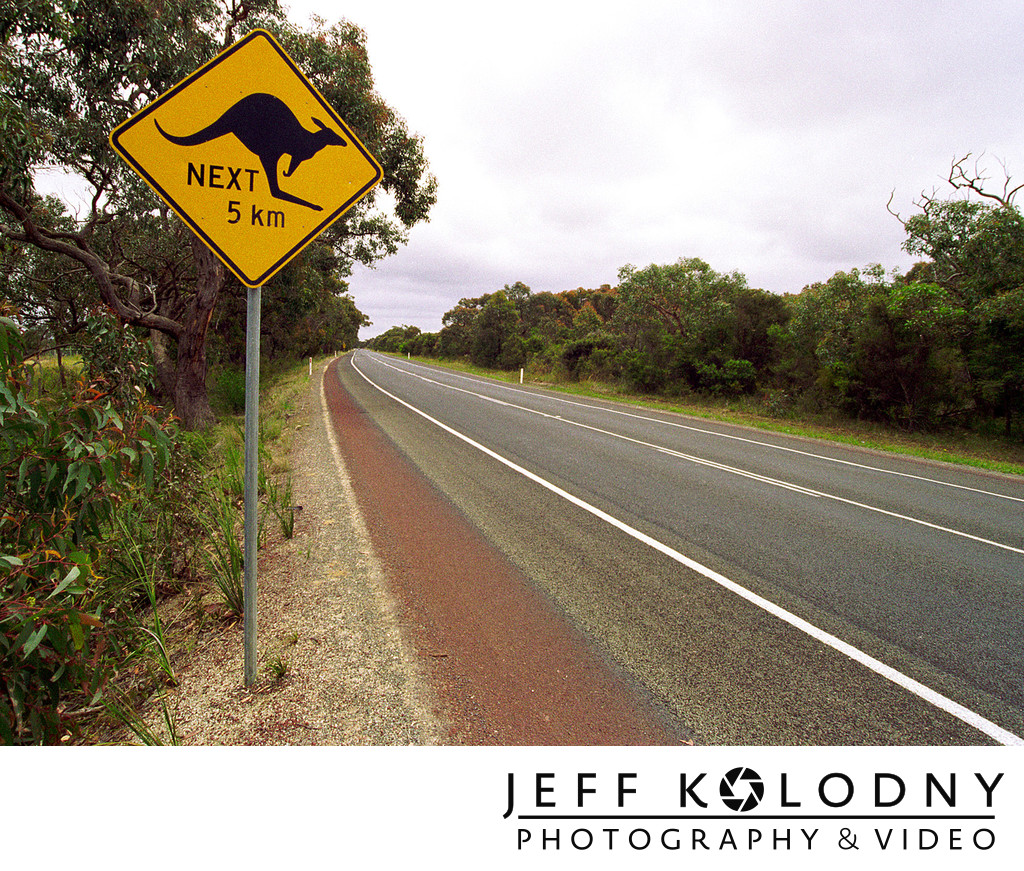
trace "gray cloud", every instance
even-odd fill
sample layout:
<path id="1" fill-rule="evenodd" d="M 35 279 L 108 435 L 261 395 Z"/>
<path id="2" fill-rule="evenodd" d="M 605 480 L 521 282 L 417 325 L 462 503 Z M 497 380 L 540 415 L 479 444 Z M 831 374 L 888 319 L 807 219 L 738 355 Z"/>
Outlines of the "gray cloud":
<path id="1" fill-rule="evenodd" d="M 518 279 L 541 291 L 614 283 L 619 266 L 700 256 L 721 271 L 740 270 L 753 285 L 792 293 L 835 272 L 874 263 L 907 268 L 901 226 L 884 208 L 891 192 L 905 214 L 920 191 L 940 188 L 953 156 L 982 151 L 1007 160 L 1010 171 L 1024 159 L 1024 132 L 1018 118 L 1024 56 L 1024 12 L 1017 3 L 983 0 L 970 4 L 868 0 L 854 4 L 725 0 L 694 2 L 640 0 L 627 6 L 554 0 L 497 6 L 448 0 L 427 4 L 382 0 L 348 0 L 342 13 L 365 29 L 379 90 L 423 137 L 441 195 L 429 224 L 413 228 L 410 245 L 372 270 L 357 270 L 350 283 L 357 303 L 374 321 L 366 336 L 405 322 L 433 330 L 459 298 L 490 292 Z M 323 0 L 293 2 L 297 22 L 310 11 L 331 17 Z"/>

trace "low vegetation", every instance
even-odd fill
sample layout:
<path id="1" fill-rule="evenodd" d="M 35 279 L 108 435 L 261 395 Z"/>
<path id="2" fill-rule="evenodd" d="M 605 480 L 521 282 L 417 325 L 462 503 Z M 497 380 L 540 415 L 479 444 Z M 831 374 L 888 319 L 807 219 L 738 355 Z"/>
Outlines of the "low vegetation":
<path id="1" fill-rule="evenodd" d="M 203 433 L 185 432 L 151 401 L 153 368 L 137 336 L 101 315 L 92 317 L 80 359 L 70 359 L 61 379 L 56 366 L 32 364 L 25 354 L 24 332 L 8 310 L 0 320 L 0 466 L 4 484 L 0 529 L 0 742 L 12 744 L 94 741 L 125 724 L 145 743 L 175 742 L 176 736 L 170 717 L 158 735 L 135 713 L 138 706 L 177 682 L 176 665 L 206 630 L 238 619 L 241 611 L 241 452 L 238 417 L 224 409 L 219 425 Z M 261 529 L 279 521 L 283 534 L 290 534 L 293 518 L 286 454 L 294 428 L 289 422 L 297 394 L 309 384 L 304 364 L 270 373 L 276 388 L 261 395 L 264 433 L 260 454 Z"/>

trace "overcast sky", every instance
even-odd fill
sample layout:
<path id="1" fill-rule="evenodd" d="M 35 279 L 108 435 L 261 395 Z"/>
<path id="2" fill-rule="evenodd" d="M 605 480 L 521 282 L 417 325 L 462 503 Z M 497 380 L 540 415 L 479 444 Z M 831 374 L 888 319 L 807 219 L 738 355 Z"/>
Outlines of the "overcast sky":
<path id="1" fill-rule="evenodd" d="M 464 2 L 460 0 L 283 0 L 301 25 L 313 12 L 330 21 L 342 16 L 364 28 L 378 91 L 421 136 L 440 194 L 429 223 L 413 228 L 409 245 L 371 270 L 358 269 L 350 283 L 357 304 L 374 322 L 360 334 L 366 339 L 400 323 L 439 330 L 442 315 L 465 296 L 479 296 L 520 280 L 537 292 L 616 284 L 618 268 L 700 256 L 720 272 L 741 271 L 751 285 L 778 293 L 795 292 L 838 271 L 876 263 L 906 269 L 912 262 L 902 250 L 903 228 L 885 209 L 890 193 L 905 216 L 922 190 L 943 192 L 952 156 L 985 152 L 988 169 L 1001 182 L 1000 158 L 1024 182 L 1024 5 L 1019 1 L 876 0 L 826 4 L 812 0 L 684 0 Z"/>

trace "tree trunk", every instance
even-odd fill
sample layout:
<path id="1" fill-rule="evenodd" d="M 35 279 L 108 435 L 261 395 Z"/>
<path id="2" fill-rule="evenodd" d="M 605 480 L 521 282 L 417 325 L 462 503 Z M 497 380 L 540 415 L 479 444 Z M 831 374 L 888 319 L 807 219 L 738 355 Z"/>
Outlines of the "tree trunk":
<path id="1" fill-rule="evenodd" d="M 56 346 L 57 368 L 62 389 L 67 390 L 67 384 L 65 372 L 63 366 L 63 361 L 62 348 L 59 341 Z"/>
<path id="2" fill-rule="evenodd" d="M 182 331 L 178 338 L 177 360 L 173 391 L 175 412 L 186 430 L 205 429 L 216 421 L 210 405 L 206 385 L 207 370 L 206 341 L 212 313 L 225 279 L 224 267 L 216 256 L 194 235 L 192 245 L 197 269 L 196 292 L 185 318 Z"/>
<path id="3" fill-rule="evenodd" d="M 174 338 L 158 330 L 150 330 L 150 337 L 155 369 L 157 374 L 157 389 L 162 400 L 173 402 L 175 393 L 176 375 L 176 362 L 171 343 Z"/>

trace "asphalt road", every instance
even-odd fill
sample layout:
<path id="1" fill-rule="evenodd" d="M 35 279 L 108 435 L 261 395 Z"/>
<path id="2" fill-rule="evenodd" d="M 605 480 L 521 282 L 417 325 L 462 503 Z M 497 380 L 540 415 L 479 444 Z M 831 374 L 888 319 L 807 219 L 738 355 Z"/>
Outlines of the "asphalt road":
<path id="1" fill-rule="evenodd" d="M 1014 478 L 817 442 L 474 378 L 359 350 L 339 363 L 341 382 L 379 427 L 445 496 L 607 655 L 660 701 L 701 744 L 961 744 L 1020 743 L 1024 730 L 1024 483 Z"/>

